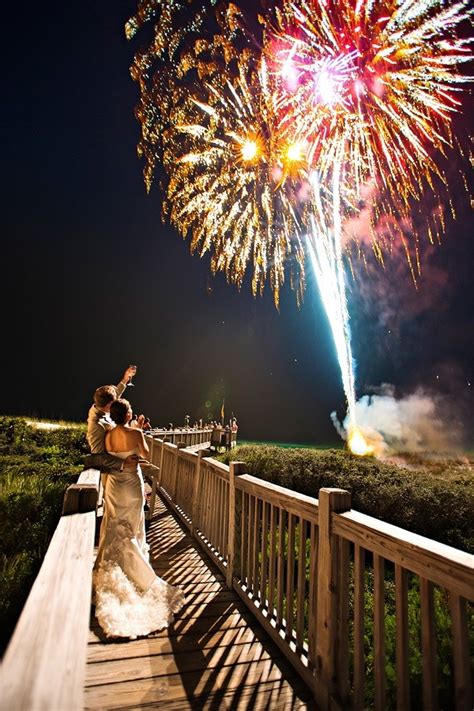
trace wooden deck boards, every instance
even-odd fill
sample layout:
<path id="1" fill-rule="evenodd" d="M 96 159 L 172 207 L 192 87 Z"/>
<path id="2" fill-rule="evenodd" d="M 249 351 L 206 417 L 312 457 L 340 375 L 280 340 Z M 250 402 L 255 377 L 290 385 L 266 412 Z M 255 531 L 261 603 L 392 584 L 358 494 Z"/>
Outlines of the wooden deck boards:
<path id="1" fill-rule="evenodd" d="M 269 709 L 314 709 L 311 693 L 234 592 L 226 588 L 224 578 L 158 497 L 155 514 L 148 533 L 152 560 L 156 573 L 171 583 L 182 587 L 186 597 L 186 604 L 169 629 L 132 641 L 113 641 L 105 639 L 95 619 L 91 619 L 84 705 L 88 709 L 166 709 L 182 710 Z"/>

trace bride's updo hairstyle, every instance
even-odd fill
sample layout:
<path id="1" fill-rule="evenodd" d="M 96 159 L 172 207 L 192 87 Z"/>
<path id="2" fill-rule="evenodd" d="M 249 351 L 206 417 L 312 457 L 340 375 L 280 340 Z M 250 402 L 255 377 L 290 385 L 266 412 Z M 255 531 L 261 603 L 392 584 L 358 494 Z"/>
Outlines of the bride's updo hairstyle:
<path id="1" fill-rule="evenodd" d="M 113 421 L 118 425 L 122 425 L 126 424 L 129 411 L 130 407 L 130 404 L 128 400 L 121 398 L 116 400 L 111 404 L 110 409 L 110 416 Z"/>

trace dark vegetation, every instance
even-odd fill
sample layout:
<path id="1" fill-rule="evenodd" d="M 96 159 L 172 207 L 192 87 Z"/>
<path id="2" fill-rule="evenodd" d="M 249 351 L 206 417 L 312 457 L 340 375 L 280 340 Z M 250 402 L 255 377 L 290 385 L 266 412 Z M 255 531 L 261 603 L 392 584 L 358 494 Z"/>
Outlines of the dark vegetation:
<path id="1" fill-rule="evenodd" d="M 474 468 L 465 460 L 425 461 L 419 458 L 404 458 L 410 468 L 383 463 L 374 458 L 361 458 L 341 450 L 288 449 L 263 445 L 243 445 L 220 457 L 223 461 L 240 460 L 246 463 L 248 473 L 265 480 L 316 498 L 321 487 L 334 487 L 343 488 L 351 492 L 353 509 L 454 547 L 474 554 Z"/>
<path id="2" fill-rule="evenodd" d="M 29 592 L 60 516 L 64 492 L 68 485 L 76 481 L 78 475 L 83 468 L 83 457 L 86 452 L 85 427 L 74 426 L 53 430 L 37 429 L 28 425 L 24 419 L 0 416 L 0 651 L 3 652 Z"/>

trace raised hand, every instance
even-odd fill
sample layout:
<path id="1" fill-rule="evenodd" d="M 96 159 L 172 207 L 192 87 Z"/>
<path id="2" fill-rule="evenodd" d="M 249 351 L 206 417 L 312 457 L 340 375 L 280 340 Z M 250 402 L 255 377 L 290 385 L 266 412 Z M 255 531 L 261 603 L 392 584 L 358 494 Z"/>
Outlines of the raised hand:
<path id="1" fill-rule="evenodd" d="M 137 371 L 137 366 L 135 365 L 129 365 L 127 369 L 126 369 L 122 378 L 122 382 L 128 384 L 128 385 L 133 384 L 134 383 L 130 383 L 131 380 L 136 373 Z"/>

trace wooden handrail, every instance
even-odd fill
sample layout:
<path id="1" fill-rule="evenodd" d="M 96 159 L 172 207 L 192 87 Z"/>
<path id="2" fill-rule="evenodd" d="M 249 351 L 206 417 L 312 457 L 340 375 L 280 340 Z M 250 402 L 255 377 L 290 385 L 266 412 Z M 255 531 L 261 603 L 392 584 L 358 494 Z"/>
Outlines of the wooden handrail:
<path id="1" fill-rule="evenodd" d="M 333 528 L 334 534 L 360 545 L 366 550 L 379 555 L 432 582 L 474 602 L 474 556 L 468 553 L 355 511 L 349 511 L 338 516 L 334 516 Z"/>
<path id="2" fill-rule="evenodd" d="M 94 540 L 96 521 L 95 505 L 99 487 L 100 471 L 88 470 L 81 474 L 72 496 L 66 492 L 65 498 L 68 514 L 62 516 L 55 530 L 41 567 L 30 593 L 4 657 L 0 672 L 0 708 L 4 711 L 34 711 L 43 709 L 79 710 L 83 708 L 84 684 L 90 614 Z M 83 508 L 87 499 L 89 511 L 82 513 L 73 513 L 72 504 L 73 499 Z M 91 497 L 91 487 L 95 489 L 96 497 Z M 81 486 L 87 493 L 80 496 Z"/>

